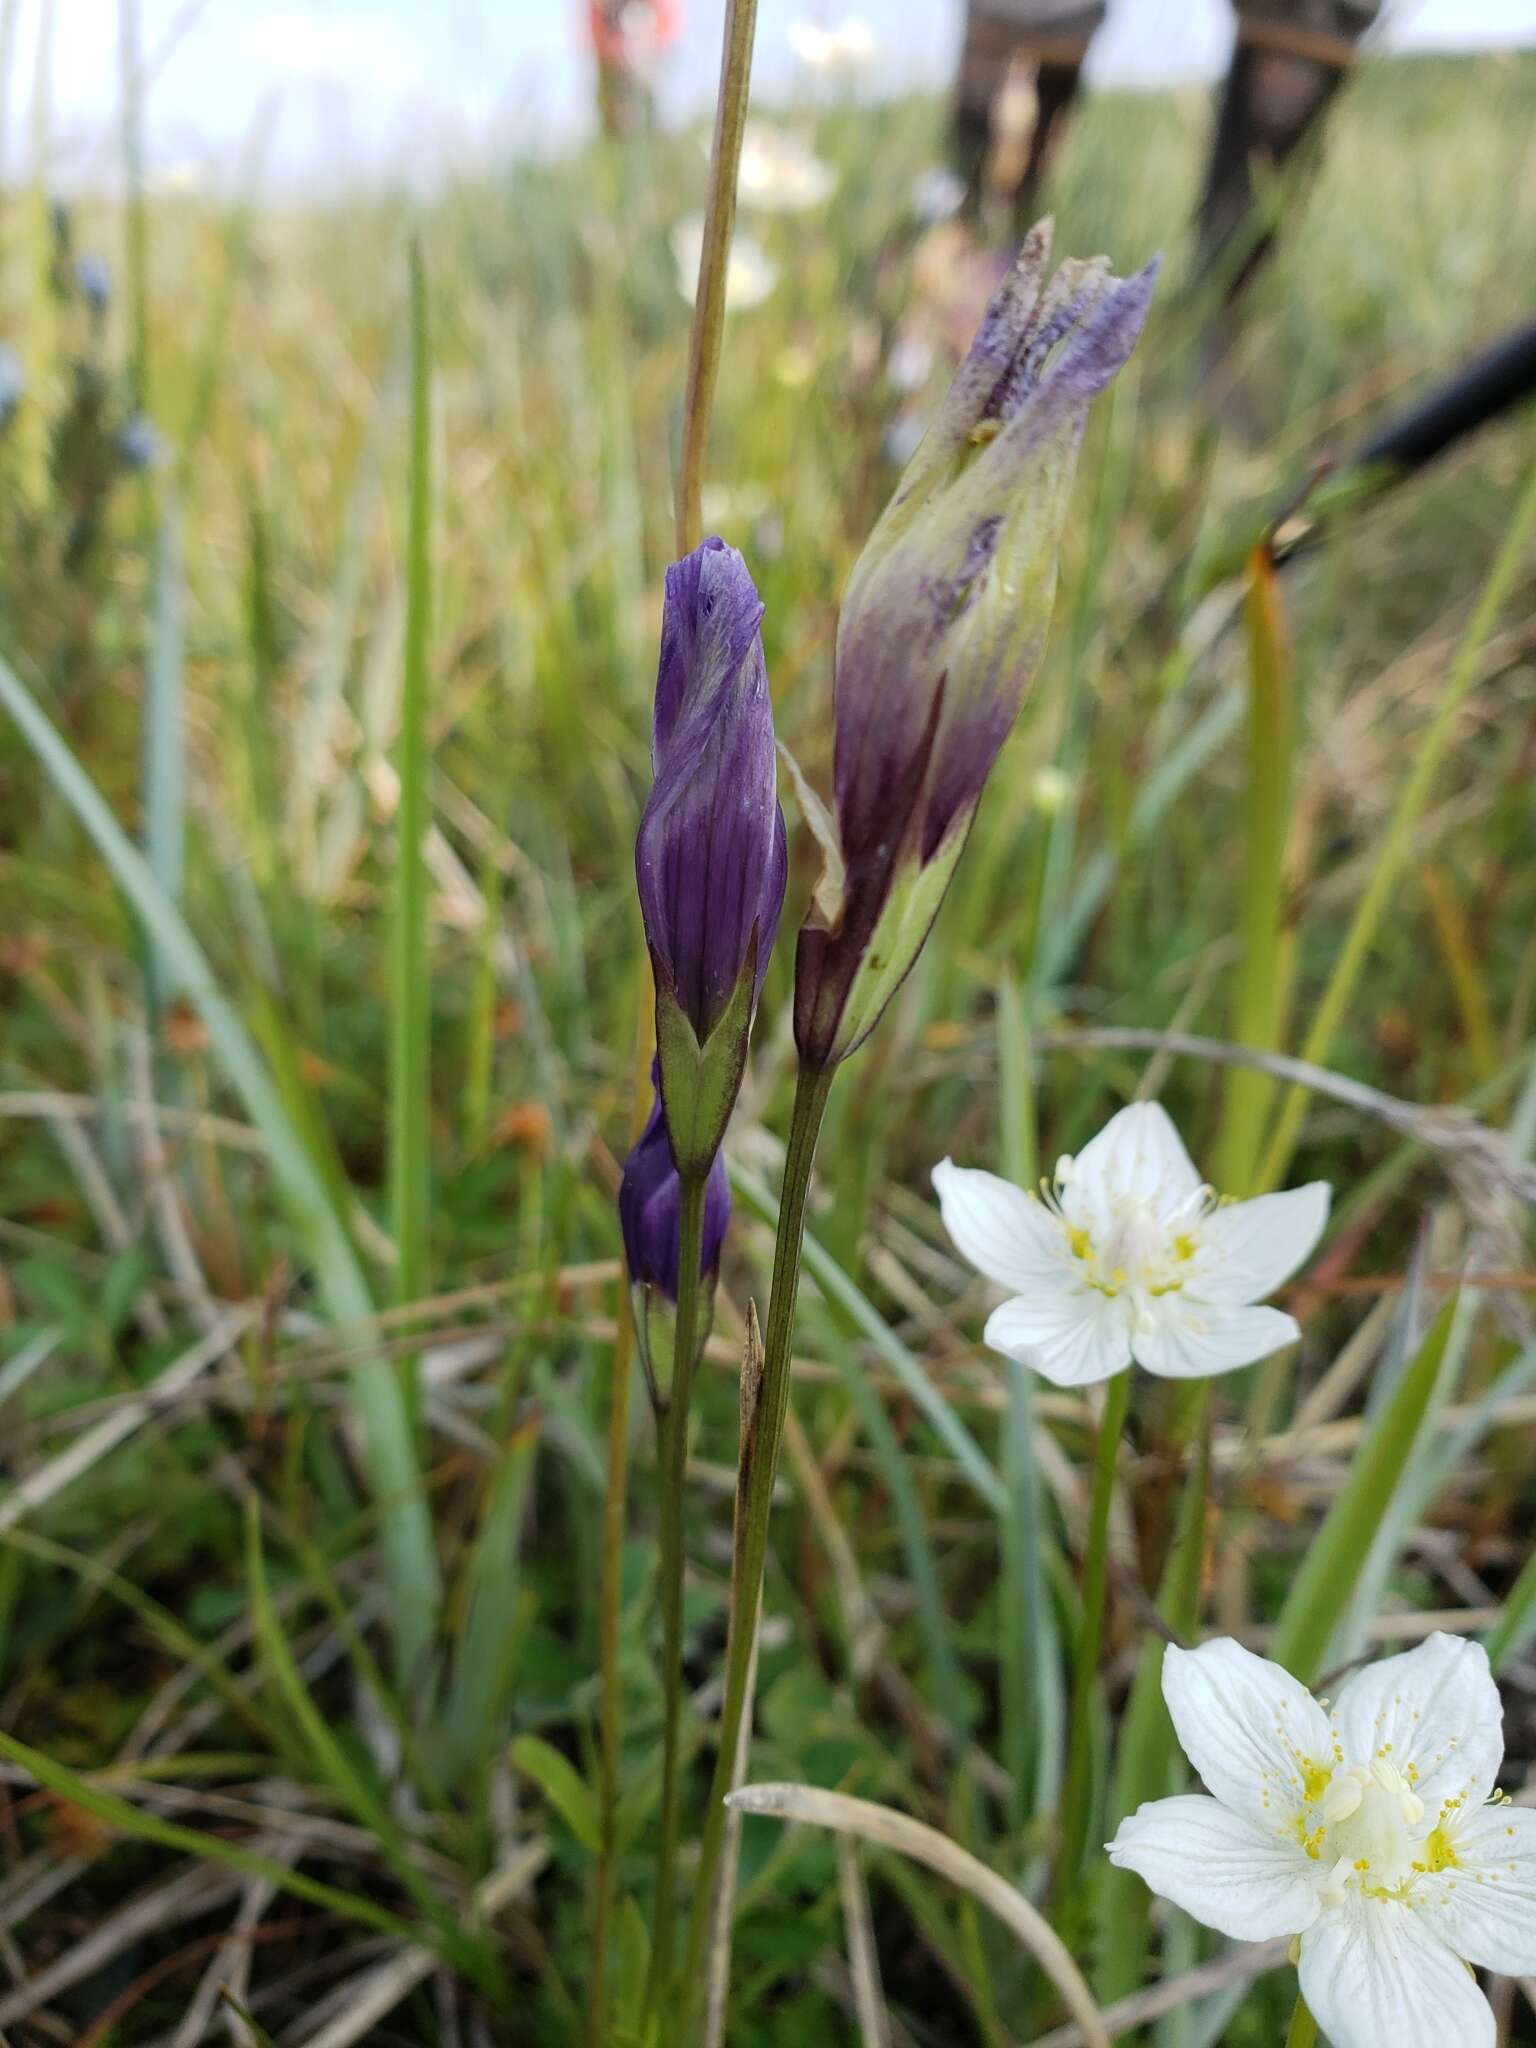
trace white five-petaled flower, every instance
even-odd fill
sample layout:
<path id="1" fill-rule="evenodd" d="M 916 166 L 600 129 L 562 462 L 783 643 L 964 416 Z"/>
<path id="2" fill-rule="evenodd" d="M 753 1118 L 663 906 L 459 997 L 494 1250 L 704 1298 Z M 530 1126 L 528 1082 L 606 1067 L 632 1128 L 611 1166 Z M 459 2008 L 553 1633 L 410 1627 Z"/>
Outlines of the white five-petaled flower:
<path id="1" fill-rule="evenodd" d="M 989 1317 L 985 1343 L 1066 1387 L 1103 1381 L 1136 1362 L 1155 1374 L 1183 1379 L 1221 1372 L 1263 1358 L 1300 1335 L 1291 1315 L 1255 1304 L 1293 1273 L 1314 1246 L 1327 1218 L 1330 1190 L 1324 1181 L 1242 1202 L 1222 1202 L 1199 1177 L 1166 1111 L 1155 1103 L 1136 1103 L 1121 1110 L 1077 1156 L 1059 1159 L 1054 1179 L 1034 1195 L 986 1171 L 959 1168 L 947 1158 L 932 1173 L 944 1223 L 961 1254 L 1010 1295 Z"/>
<path id="2" fill-rule="evenodd" d="M 1214 1796 L 1189 1795 L 1152 1802 L 1121 1824 L 1110 1859 L 1205 1924 L 1239 1941 L 1297 1935 L 1301 1993 L 1334 2048 L 1495 2048 L 1495 2018 L 1468 1965 L 1514 1975 L 1536 1971 L 1536 1813 L 1493 1793 L 1503 1750 L 1501 1703 L 1482 1647 L 1438 1632 L 1414 1650 L 1367 1667 L 1348 1680 L 1330 1709 L 1284 1670 L 1226 1638 L 1164 1655 L 1163 1691 L 1182 1747 Z"/>

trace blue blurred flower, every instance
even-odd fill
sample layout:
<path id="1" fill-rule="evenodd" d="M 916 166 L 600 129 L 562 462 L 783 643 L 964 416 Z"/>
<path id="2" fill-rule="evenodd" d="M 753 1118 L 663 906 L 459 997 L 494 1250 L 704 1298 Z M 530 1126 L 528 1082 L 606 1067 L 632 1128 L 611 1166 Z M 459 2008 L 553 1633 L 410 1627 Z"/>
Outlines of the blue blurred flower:
<path id="1" fill-rule="evenodd" d="M 0 342 L 0 427 L 8 425 L 25 393 L 25 375 L 19 358 L 8 344 Z"/>
<path id="2" fill-rule="evenodd" d="M 75 281 L 78 289 L 93 314 L 99 317 L 105 314 L 111 299 L 112 283 L 110 266 L 104 256 L 94 252 L 85 252 L 77 258 L 74 269 Z"/>
<path id="3" fill-rule="evenodd" d="M 131 471 L 148 471 L 158 466 L 163 452 L 163 441 L 159 431 L 144 413 L 136 411 L 125 420 L 117 435 L 117 452 L 124 466 Z"/>

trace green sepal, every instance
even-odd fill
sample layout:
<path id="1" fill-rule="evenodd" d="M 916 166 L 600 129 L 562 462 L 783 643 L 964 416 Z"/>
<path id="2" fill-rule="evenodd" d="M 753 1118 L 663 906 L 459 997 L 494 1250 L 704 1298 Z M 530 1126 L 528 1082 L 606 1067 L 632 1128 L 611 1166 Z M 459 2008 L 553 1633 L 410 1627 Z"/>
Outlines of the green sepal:
<path id="1" fill-rule="evenodd" d="M 632 1286 L 632 1310 L 638 1348 L 653 1407 L 660 1411 L 669 1405 L 675 1357 L 677 1309 L 658 1285 L 642 1283 Z M 697 1363 L 713 1327 L 717 1274 L 709 1273 L 701 1278 L 697 1315 Z"/>
<path id="2" fill-rule="evenodd" d="M 706 1175 L 722 1143 L 740 1088 L 748 1049 L 756 986 L 756 946 L 753 942 L 725 1011 L 701 1046 L 691 1022 L 661 978 L 657 981 L 656 1032 L 662 1102 L 674 1161 L 680 1176 Z"/>
<path id="3" fill-rule="evenodd" d="M 939 909 L 967 839 L 972 812 L 968 812 L 955 823 L 929 862 L 914 860 L 895 879 L 842 1007 L 833 1059 L 846 1058 L 870 1033 L 919 955 Z"/>

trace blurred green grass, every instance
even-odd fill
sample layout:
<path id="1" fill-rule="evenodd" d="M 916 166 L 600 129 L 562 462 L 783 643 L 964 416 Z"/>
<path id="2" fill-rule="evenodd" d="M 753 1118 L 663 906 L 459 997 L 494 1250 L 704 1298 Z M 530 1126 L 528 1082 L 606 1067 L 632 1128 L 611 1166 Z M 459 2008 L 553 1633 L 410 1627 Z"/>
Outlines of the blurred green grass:
<path id="1" fill-rule="evenodd" d="M 162 1753 L 200 1827 L 197 1787 L 244 1788 L 248 1831 L 275 1776 L 362 1828 L 312 1852 L 336 1880 L 407 1911 L 412 1853 L 449 1898 L 502 1870 L 517 1844 L 546 1840 L 548 1863 L 496 1922 L 505 1977 L 495 2039 L 576 2038 L 593 1778 L 598 1534 L 615 1279 L 614 1162 L 626 1143 L 642 952 L 631 886 L 688 326 L 668 241 L 704 183 L 696 133 L 512 166 L 429 202 L 386 193 L 229 206 L 189 196 L 148 203 L 144 376 L 168 452 L 151 485 L 122 481 L 83 562 L 66 545 L 68 471 L 38 482 L 36 422 L 71 403 L 67 297 L 37 317 L 45 263 L 18 206 L 0 219 L 7 318 L 45 354 L 29 368 L 33 428 L 0 439 L 0 647 L 132 833 L 185 841 L 182 905 L 364 1277 L 361 1302 L 397 1295 L 390 1198 L 390 938 L 409 549 L 408 244 L 419 235 L 432 306 L 429 1300 L 413 1322 L 330 1337 L 315 1249 L 254 1146 L 205 1121 L 242 1116 L 202 1020 L 183 1003 L 146 1009 L 143 936 L 10 720 L 0 721 L 0 1410 L 15 1480 L 185 1355 L 225 1302 L 257 1310 L 200 1398 L 195 1381 L 0 1547 L 0 1726 L 75 1770 Z M 1133 378 L 1091 422 L 1063 563 L 1056 632 L 1024 721 L 1004 753 L 932 944 L 894 1016 L 844 1079 L 814 1222 L 838 1288 L 807 1312 L 797 1400 L 814 1471 L 791 1458 L 762 1654 L 763 1773 L 894 1799 L 1032 1881 L 1043 1847 L 1058 1724 L 1021 1699 L 1022 1622 L 1000 1593 L 995 1511 L 897 1379 L 917 1359 L 994 1467 L 1004 1385 L 931 1209 L 927 1170 L 945 1152 L 993 1167 L 1072 1149 L 1142 1078 L 1141 1055 L 1019 1052 L 1019 1034 L 1063 1023 L 1235 1034 L 1244 864 L 1246 656 L 1234 591 L 1196 603 L 1189 565 L 1201 543 L 1321 451 L 1347 452 L 1376 414 L 1528 310 L 1536 270 L 1536 59 L 1373 63 L 1349 88 L 1232 360 L 1202 363 L 1186 228 L 1202 161 L 1206 96 L 1091 99 L 1068 140 L 1050 192 L 1060 249 L 1171 265 Z M 914 219 L 914 182 L 941 150 L 934 102 L 819 114 L 814 142 L 838 174 L 834 199 L 750 222 L 780 281 L 762 306 L 731 314 L 705 516 L 748 554 L 783 738 L 824 787 L 830 744 L 830 657 L 840 585 L 894 479 L 891 429 L 940 391 L 978 289 L 944 231 Z M 1534 455 L 1530 418 L 1511 420 L 1327 536 L 1284 574 L 1296 749 L 1281 867 L 1290 1047 L 1299 1046 Z M 1330 1064 L 1416 1103 L 1467 1102 L 1502 1124 L 1536 1040 L 1536 715 L 1528 558 L 1486 653 Z M 1304 1292 L 1307 1344 L 1263 1411 L 1278 1428 L 1403 1274 L 1423 1217 L 1436 1270 L 1527 1269 L 1519 1219 L 1355 1114 L 1314 1103 L 1295 1170 L 1333 1179 L 1342 1208 L 1321 1278 Z M 829 1844 L 749 1826 L 731 2041 L 778 2044 L 837 2020 L 838 1902 Z M 925 2040 L 1021 2039 L 1048 2004 L 994 1931 L 979 1929 L 925 1878 L 870 1866 L 889 2002 Z M 421 1354 L 417 1453 L 443 1578 L 440 1668 L 405 1672 L 396 1688 L 377 1506 L 360 1477 L 345 1367 Z M 1529 1550 L 1531 1425 L 1515 1411 L 1451 1480 L 1390 1591 L 1410 1607 L 1495 1604 Z M 104 1848 L 86 1817 L 13 1781 L 9 1847 L 21 1889 L 44 1883 L 17 1936 L 35 1972 L 170 1877 L 170 1847 Z M 1337 1493 L 1353 1440 L 1217 1462 L 1229 1552 L 1205 1588 L 1205 1618 L 1271 1623 L 1318 1508 Z M 719 1654 L 736 1397 L 728 1368 L 747 1294 L 767 1273 L 762 1226 L 744 1215 L 726 1268 L 719 1363 L 702 1390 L 689 1594 L 702 1684 Z M 1072 1510 L 1092 1450 L 1081 1407 L 1037 1397 L 1032 1424 L 1049 1431 L 1043 1511 L 1001 1486 L 1012 1543 L 1007 1586 L 1050 1590 L 1044 1652 L 1072 1627 L 1081 1532 Z M 625 1567 L 626 1847 L 620 1889 L 645 1904 L 659 1699 L 650 1665 L 651 1449 L 638 1435 Z M 274 2035 L 367 1964 L 290 1902 L 249 1967 Z M 155 533 L 174 514 L 181 706 L 161 745 L 185 747 L 185 809 L 150 820 L 140 763 L 146 708 L 168 684 Z M 789 946 L 775 959 L 736 1151 L 772 1179 L 790 1076 Z M 1162 1388 L 1138 1388 L 1126 1529 L 1151 1592 L 1179 1424 Z M 177 1947 L 153 1922 L 53 2000 L 69 2038 Z M 1460 1384 L 1480 1394 L 1528 1355 L 1529 1326 L 1489 1314 L 1457 1327 Z M 1176 1061 L 1163 1090 L 1202 1163 L 1225 1139 L 1221 1076 Z M 145 1985 L 113 2040 L 164 2038 L 185 2010 L 204 1955 Z M 946 1744 L 972 1744 L 1034 1774 L 1037 1799 L 957 1777 Z M 360 2039 L 455 2038 L 425 1989 Z M 148 1025 L 157 1097 L 174 1111 L 158 1171 L 137 1116 Z M 1106 1703 L 1123 1700 L 1144 1621 L 1116 1602 Z M 1407 1289 L 1386 1357 L 1403 1363 L 1444 1291 Z M 1255 1989 L 1222 2038 L 1277 2036 L 1278 1984 Z M 104 375 L 122 376 L 137 336 L 121 293 L 100 348 Z M 271 1583 L 252 1647 L 246 1518 L 254 1510 Z M 922 340 L 926 383 L 905 393 L 891 377 L 893 342 Z M 76 238 L 113 245 L 123 224 L 82 206 Z M 1250 1388 L 1218 1390 L 1218 1439 L 1249 1409 Z M 856 1657 L 860 1601 L 881 1621 L 878 1659 Z M 188 1660 L 189 1633 L 230 1677 L 212 1690 Z M 1164 2022 L 1163 2048 L 1189 2048 L 1212 2021 Z M 127 1621 L 112 1573 L 154 1604 Z M 284 1990 L 284 1971 L 314 1970 L 315 1991 Z"/>

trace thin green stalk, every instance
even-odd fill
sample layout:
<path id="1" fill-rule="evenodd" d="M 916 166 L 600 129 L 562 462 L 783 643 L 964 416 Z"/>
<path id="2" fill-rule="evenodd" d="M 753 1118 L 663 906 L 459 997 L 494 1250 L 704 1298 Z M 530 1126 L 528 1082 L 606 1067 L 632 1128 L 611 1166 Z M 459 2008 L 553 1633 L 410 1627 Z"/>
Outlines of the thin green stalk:
<path id="1" fill-rule="evenodd" d="M 702 487 L 707 438 L 720 361 L 728 263 L 736 210 L 738 168 L 747 111 L 757 0 L 728 0 L 700 263 L 691 335 L 676 505 L 678 554 L 687 555 L 702 538 Z"/>
<path id="2" fill-rule="evenodd" d="M 607 1451 L 608 1462 L 603 1507 L 599 1602 L 599 1747 L 600 1841 L 593 1906 L 593 1952 L 588 1987 L 588 2048 L 606 2048 L 609 2020 L 608 1950 L 616 1887 L 620 1826 L 622 1703 L 620 1656 L 623 1551 L 627 1504 L 634 1326 L 632 1298 L 628 1284 L 621 1284 L 612 1364 Z M 638 1004 L 630 1073 L 631 1139 L 639 1136 L 647 1093 L 645 1077 L 653 1043 L 649 964 L 641 968 L 646 994 Z"/>
<path id="3" fill-rule="evenodd" d="M 799 1074 L 787 1149 L 764 1349 L 763 1380 L 751 1440 L 743 1445 L 739 1524 L 732 1574 L 729 1638 L 716 1763 L 708 1799 L 689 1925 L 677 2040 L 687 2044 L 719 1867 L 739 1734 L 746 1709 L 757 1617 L 765 1566 L 773 1490 L 790 1391 L 790 1364 L 805 1217 L 816 1147 L 835 1070 L 802 1067 Z"/>
<path id="4" fill-rule="evenodd" d="M 1423 738 L 1380 847 L 1374 867 L 1314 1017 L 1301 1057 L 1310 1063 L 1327 1066 L 1335 1038 L 1412 849 L 1413 831 L 1453 736 L 1458 715 L 1473 684 L 1482 650 L 1496 623 L 1536 525 L 1536 469 L 1534 465 L 1465 630 L 1437 712 Z M 1285 1095 L 1258 1177 L 1258 1190 L 1273 1189 L 1283 1179 L 1296 1144 L 1310 1092 L 1297 1084 Z"/>
<path id="5" fill-rule="evenodd" d="M 24 207 L 24 270 L 27 284 L 22 296 L 22 356 L 27 378 L 29 402 L 20 407 L 9 437 L 15 444 L 18 481 L 28 509 L 40 513 L 47 503 L 50 485 L 50 410 L 59 379 L 59 336 L 51 274 L 53 255 L 50 132 L 54 9 L 51 0 L 42 0 L 38 15 L 30 126 L 31 173 Z"/>
<path id="6" fill-rule="evenodd" d="M 646 2005 L 648 2013 L 670 1994 L 674 1946 L 677 1852 L 679 1828 L 679 1751 L 682 1693 L 682 1619 L 685 1558 L 684 1507 L 689 1400 L 699 1346 L 700 1268 L 707 1175 L 683 1176 L 680 1189 L 678 1293 L 671 1381 L 664 1405 L 658 1407 L 660 1598 L 663 1627 L 663 1768 L 661 1798 L 661 1836 L 658 1854 L 652 1949 Z"/>
<path id="7" fill-rule="evenodd" d="M 1317 2024 L 1306 2005 L 1302 1996 L 1298 1994 L 1286 2037 L 1285 2048 L 1313 2048 L 1318 2038 Z"/>
<path id="8" fill-rule="evenodd" d="M 395 1296 L 402 1305 L 421 1298 L 427 1291 L 430 1066 L 425 843 L 428 821 L 427 671 L 431 604 L 430 342 L 426 280 L 419 246 L 413 245 L 410 259 L 411 439 L 404 672 L 397 760 L 399 788 L 392 953 L 389 1181 L 391 1223 L 396 1252 Z M 398 1366 L 407 1410 L 417 1420 L 416 1359 L 408 1355 Z"/>
<path id="9" fill-rule="evenodd" d="M 146 661 L 140 780 L 145 856 L 168 900 L 180 907 L 184 893 L 186 821 L 186 739 L 184 709 L 184 579 L 182 566 L 180 509 L 173 494 L 168 492 L 161 523 L 155 564 L 151 636 Z M 152 938 L 145 946 L 146 1003 L 152 1039 L 157 1038 L 173 977 Z"/>
<path id="10" fill-rule="evenodd" d="M 593 1915 L 593 1951 L 588 1990 L 588 2048 L 604 2048 L 608 2024 L 608 1951 L 617 1868 L 619 1825 L 621 1714 L 619 1664 L 622 1611 L 622 1558 L 626 1516 L 633 1331 L 634 1327 L 627 1286 L 623 1281 L 612 1361 L 608 1442 L 608 1481 L 604 1495 L 599 1610 L 599 1742 L 600 1842 Z"/>
<path id="11" fill-rule="evenodd" d="M 1293 726 L 1288 651 L 1275 567 L 1266 549 L 1257 549 L 1250 559 L 1244 613 L 1249 655 L 1249 680 L 1243 888 L 1240 921 L 1241 961 L 1233 1028 L 1235 1041 L 1259 1050 L 1277 1050 L 1280 1044 L 1283 974 L 1284 871 L 1290 794 Z M 1250 1067 L 1233 1067 L 1226 1077 L 1218 1185 L 1234 1193 L 1248 1192 L 1274 1092 L 1274 1080 Z"/>
<path id="12" fill-rule="evenodd" d="M 465 1080 L 462 1095 L 462 1143 L 466 1153 L 478 1154 L 488 1137 L 495 1050 L 496 1013 L 498 994 L 497 949 L 502 930 L 503 879 L 500 863 L 494 852 L 488 854 L 481 869 L 479 888 L 485 911 L 477 945 L 468 1001 L 464 1062 Z"/>
<path id="13" fill-rule="evenodd" d="M 138 0 L 119 0 L 119 46 L 124 190 L 125 286 L 130 323 L 129 382 L 134 406 L 141 412 L 149 412 L 147 230 L 143 167 L 143 104 L 145 83 L 141 58 Z"/>
<path id="14" fill-rule="evenodd" d="M 1034 1373 L 1014 1360 L 1007 1367 L 1008 1405 L 1003 1437 L 1003 1471 L 1008 1503 L 1003 1529 L 1004 1613 L 1001 1647 L 1002 1759 L 1013 1781 L 1009 1820 L 1016 1835 L 1054 1814 L 1060 1796 L 1065 1705 L 1059 1638 L 1046 1580 L 1047 1520 L 1035 1460 Z M 1028 1020 L 1017 977 L 1005 972 L 996 988 L 1002 1172 L 1019 1186 L 1032 1186 L 1037 1170 L 1035 1086 Z"/>
<path id="15" fill-rule="evenodd" d="M 1107 1591 L 1109 1525 L 1118 1450 L 1129 1406 L 1131 1373 L 1127 1368 L 1108 1383 L 1098 1441 L 1089 1533 L 1084 1564 L 1082 1614 L 1074 1655 L 1070 1739 L 1054 1889 L 1059 1906 L 1075 1886 L 1086 1843 L 1092 1778 L 1092 1698 L 1097 1676 Z"/>
<path id="16" fill-rule="evenodd" d="M 1536 1553 L 1532 1553 L 1504 1600 L 1498 1620 L 1486 1641 L 1485 1646 L 1495 1675 L 1499 1675 L 1536 1633 Z"/>
<path id="17" fill-rule="evenodd" d="M 1163 1642 L 1150 1634 L 1144 1645 L 1130 1696 L 1120 1720 L 1106 1832 L 1143 1803 L 1174 1792 L 1182 1765 L 1161 1685 L 1164 1650 Z M 1194 1452 L 1182 1491 L 1175 1530 L 1162 1572 L 1157 1609 L 1171 1636 L 1183 1644 L 1194 1640 L 1198 1631 L 1205 1556 L 1211 1445 L 1211 1381 L 1195 1382 L 1185 1440 L 1194 1442 Z M 1094 1990 L 1105 2004 L 1129 1995 L 1145 1982 L 1151 1898 L 1143 1882 L 1129 1871 L 1101 1865 L 1096 1891 L 1102 1960 Z"/>

